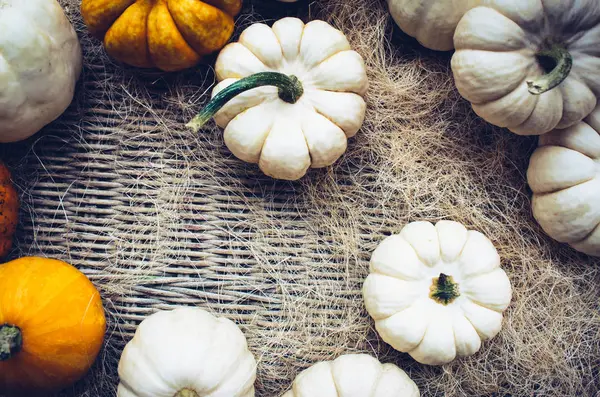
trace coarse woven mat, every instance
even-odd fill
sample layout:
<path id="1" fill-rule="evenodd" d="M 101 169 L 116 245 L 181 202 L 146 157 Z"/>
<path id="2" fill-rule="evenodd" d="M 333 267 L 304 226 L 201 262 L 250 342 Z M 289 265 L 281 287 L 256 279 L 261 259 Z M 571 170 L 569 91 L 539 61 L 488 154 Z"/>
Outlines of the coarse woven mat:
<path id="1" fill-rule="evenodd" d="M 425 396 L 595 396 L 600 389 L 600 261 L 578 253 L 547 238 L 530 215 L 530 197 L 524 174 L 536 141 L 490 127 L 477 118 L 453 88 L 449 66 L 450 54 L 434 53 L 422 48 L 392 25 L 383 0 L 329 0 L 284 4 L 269 0 L 247 0 L 236 32 L 261 19 L 269 23 L 285 15 L 325 19 L 344 31 L 355 48 L 366 58 L 371 84 L 366 122 L 342 159 L 330 169 L 312 171 L 301 182 L 277 182 L 262 175 L 256 166 L 244 164 L 229 153 L 214 123 L 196 136 L 182 126 L 207 100 L 215 77 L 208 65 L 175 75 L 123 67 L 107 58 L 99 43 L 88 36 L 79 16 L 79 0 L 61 0 L 81 37 L 86 64 L 74 103 L 64 116 L 27 142 L 1 146 L 2 155 L 12 169 L 22 198 L 21 223 L 13 256 L 38 255 L 63 259 L 79 267 L 102 292 L 110 326 L 104 350 L 90 375 L 61 396 L 113 396 L 118 382 L 116 370 L 120 353 L 141 320 L 154 311 L 195 304 L 232 319 L 241 326 L 258 361 L 257 396 L 280 396 L 298 372 L 319 360 L 332 359 L 344 353 L 365 352 L 403 367 L 417 383 Z M 410 221 L 452 219 L 484 233 L 496 244 L 515 292 L 500 335 L 485 344 L 477 355 L 440 367 L 423 366 L 379 341 L 362 303 L 361 290 L 371 253 L 380 241 Z"/>

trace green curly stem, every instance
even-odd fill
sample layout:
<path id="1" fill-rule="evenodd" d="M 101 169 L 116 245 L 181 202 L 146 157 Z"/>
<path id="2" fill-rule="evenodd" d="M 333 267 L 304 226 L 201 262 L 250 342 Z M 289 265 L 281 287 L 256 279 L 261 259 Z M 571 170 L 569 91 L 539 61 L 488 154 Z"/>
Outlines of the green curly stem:
<path id="1" fill-rule="evenodd" d="M 4 325 L 0 325 L 0 362 L 9 360 L 21 351 L 22 345 L 22 335 L 21 331 L 18 327 L 7 324 L 2 324 Z"/>
<path id="2" fill-rule="evenodd" d="M 178 392 L 172 397 L 200 397 L 198 393 L 192 389 L 184 388 Z"/>
<path id="3" fill-rule="evenodd" d="M 288 103 L 293 104 L 297 102 L 304 92 L 303 86 L 297 77 L 292 75 L 288 76 L 284 74 L 275 72 L 261 72 L 242 79 L 232 84 L 221 91 L 207 104 L 205 108 L 186 125 L 196 132 L 209 120 L 229 101 L 238 95 L 251 89 L 264 86 L 276 86 L 279 90 L 279 97 L 284 101 Z"/>
<path id="4" fill-rule="evenodd" d="M 458 285 L 454 282 L 453 277 L 441 273 L 439 277 L 433 278 L 433 282 L 430 288 L 430 298 L 437 302 L 443 305 L 447 305 L 451 303 L 460 296 Z"/>
<path id="5" fill-rule="evenodd" d="M 550 72 L 539 78 L 532 80 L 527 80 L 528 89 L 531 94 L 536 95 L 540 95 L 551 90 L 561 84 L 570 74 L 573 64 L 573 60 L 572 56 L 567 49 L 560 45 L 556 44 L 551 44 L 548 48 L 541 51 L 536 55 L 539 57 L 550 58 L 557 64 Z"/>

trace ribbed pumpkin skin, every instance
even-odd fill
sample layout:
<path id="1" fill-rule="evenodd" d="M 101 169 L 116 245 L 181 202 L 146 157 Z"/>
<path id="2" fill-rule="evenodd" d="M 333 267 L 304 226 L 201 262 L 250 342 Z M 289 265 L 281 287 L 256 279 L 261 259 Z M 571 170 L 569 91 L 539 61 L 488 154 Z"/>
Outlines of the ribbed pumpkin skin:
<path id="1" fill-rule="evenodd" d="M 115 59 L 136 67 L 149 68 L 155 67 L 167 71 L 178 71 L 197 65 L 203 56 L 221 49 L 228 41 L 234 30 L 234 16 L 238 14 L 243 0 L 83 0 L 81 6 L 82 16 L 91 33 L 103 40 L 107 53 Z"/>
<path id="2" fill-rule="evenodd" d="M 0 395 L 31 396 L 46 393 L 66 387 L 78 380 L 89 370 L 101 348 L 106 328 L 106 322 L 99 292 L 87 278 L 74 267 L 64 262 L 51 259 L 32 257 L 26 257 L 0 265 L 0 326 L 7 324 L 19 327 L 22 333 L 23 342 L 21 350 L 6 361 L 0 361 Z"/>
<path id="3" fill-rule="evenodd" d="M 11 174 L 7 167 L 2 163 L 0 163 L 0 257 L 6 256 L 9 252 L 12 246 L 13 238 L 16 229 L 18 218 L 19 203 L 17 193 L 11 181 Z"/>

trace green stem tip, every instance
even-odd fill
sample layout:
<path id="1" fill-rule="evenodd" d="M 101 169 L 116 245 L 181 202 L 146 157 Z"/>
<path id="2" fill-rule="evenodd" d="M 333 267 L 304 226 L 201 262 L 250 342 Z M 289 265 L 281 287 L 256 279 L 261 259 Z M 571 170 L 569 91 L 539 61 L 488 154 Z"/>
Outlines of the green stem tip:
<path id="1" fill-rule="evenodd" d="M 433 282 L 430 288 L 430 298 L 439 303 L 443 305 L 447 305 L 451 303 L 460 296 L 458 285 L 454 282 L 453 277 L 442 273 L 437 277 L 433 278 Z"/>
<path id="2" fill-rule="evenodd" d="M 528 89 L 531 94 L 536 95 L 540 95 L 551 90 L 561 84 L 570 74 L 573 64 L 573 58 L 567 49 L 560 45 L 556 44 L 550 44 L 548 48 L 541 51 L 537 54 L 537 58 L 548 58 L 555 64 L 554 68 L 546 74 L 536 79 L 531 80 L 527 80 Z"/>
<path id="3" fill-rule="evenodd" d="M 22 345 L 22 335 L 21 331 L 18 327 L 7 324 L 2 324 L 4 325 L 0 325 L 0 362 L 9 360 L 11 358 L 21 351 Z"/>
<path id="4" fill-rule="evenodd" d="M 280 73 L 274 72 L 261 72 L 241 79 L 217 93 L 201 112 L 194 117 L 186 126 L 197 132 L 203 126 L 229 101 L 238 95 L 254 88 L 265 86 L 276 86 L 279 90 L 279 97 L 284 101 L 288 103 L 293 104 L 297 102 L 304 92 L 303 86 L 297 77 L 292 75 L 290 76 Z"/>
<path id="5" fill-rule="evenodd" d="M 191 389 L 185 388 L 176 393 L 174 397 L 200 397 L 198 393 Z"/>

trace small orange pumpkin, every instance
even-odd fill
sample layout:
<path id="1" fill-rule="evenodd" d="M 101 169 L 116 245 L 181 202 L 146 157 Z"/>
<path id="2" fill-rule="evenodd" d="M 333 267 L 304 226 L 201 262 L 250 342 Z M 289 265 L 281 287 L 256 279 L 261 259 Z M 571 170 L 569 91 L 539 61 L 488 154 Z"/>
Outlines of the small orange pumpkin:
<path id="1" fill-rule="evenodd" d="M 12 246 L 13 240 L 17 225 L 19 205 L 18 196 L 16 191 L 11 181 L 11 174 L 7 167 L 2 163 L 0 163 L 0 257 L 6 256 L 9 252 Z"/>
<path id="2" fill-rule="evenodd" d="M 83 18 L 91 33 L 103 40 L 107 53 L 116 59 L 133 66 L 145 68 L 156 67 L 165 71 L 177 71 L 197 65 L 204 56 L 222 48 L 230 38 L 234 29 L 234 18 L 240 11 L 243 0 L 82 0 L 81 11 Z"/>
<path id="3" fill-rule="evenodd" d="M 74 267 L 62 261 L 36 257 L 26 257 L 0 265 L 0 395 L 6 393 L 18 396 L 29 396 L 58 390 L 68 386 L 78 380 L 89 370 L 101 348 L 106 328 L 106 322 L 99 292 L 87 278 Z"/>

